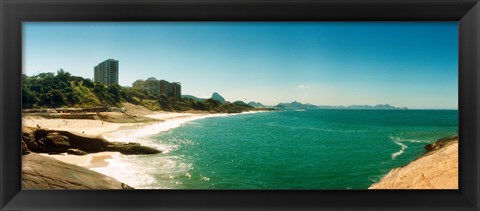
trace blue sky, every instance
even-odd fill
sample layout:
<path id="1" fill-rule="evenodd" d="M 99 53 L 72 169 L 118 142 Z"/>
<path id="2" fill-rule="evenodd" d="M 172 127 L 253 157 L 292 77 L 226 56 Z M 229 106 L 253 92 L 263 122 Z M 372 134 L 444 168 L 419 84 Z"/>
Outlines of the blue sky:
<path id="1" fill-rule="evenodd" d="M 294 101 L 319 105 L 384 104 L 414 108 L 437 108 L 456 109 L 458 100 L 458 22 L 152 22 L 148 23 L 118 22 L 105 23 L 43 22 L 28 22 L 23 24 L 24 34 L 23 45 L 24 53 L 23 72 L 28 75 L 35 75 L 42 72 L 54 72 L 61 68 L 75 75 L 93 79 L 93 67 L 106 59 L 113 58 L 119 61 L 119 83 L 123 86 L 130 86 L 135 80 L 153 77 L 182 83 L 182 94 L 189 94 L 201 97 L 209 97 L 214 92 L 218 92 L 228 100 L 258 101 L 268 105 Z"/>

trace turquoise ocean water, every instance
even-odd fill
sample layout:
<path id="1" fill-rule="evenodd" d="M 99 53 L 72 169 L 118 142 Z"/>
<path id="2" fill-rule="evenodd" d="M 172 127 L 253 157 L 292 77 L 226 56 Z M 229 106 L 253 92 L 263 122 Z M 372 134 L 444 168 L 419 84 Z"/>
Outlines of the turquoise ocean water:
<path id="1" fill-rule="evenodd" d="M 366 189 L 393 168 L 407 164 L 422 154 L 425 145 L 443 137 L 456 135 L 458 126 L 458 110 L 307 110 L 305 111 L 282 111 L 220 116 L 189 121 L 172 129 L 143 137 L 141 142 L 161 148 L 166 153 L 146 156 L 122 156 L 105 168 L 96 169 L 137 188 L 213 189 Z"/>

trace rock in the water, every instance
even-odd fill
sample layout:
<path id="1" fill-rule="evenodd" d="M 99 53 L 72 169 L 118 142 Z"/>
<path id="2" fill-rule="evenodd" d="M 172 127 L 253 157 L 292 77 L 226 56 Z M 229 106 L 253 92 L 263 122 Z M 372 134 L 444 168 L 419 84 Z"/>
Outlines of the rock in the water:
<path id="1" fill-rule="evenodd" d="M 443 147 L 447 144 L 455 140 L 458 140 L 458 136 L 452 136 L 454 137 L 449 137 L 441 139 L 438 140 L 433 143 L 429 144 L 424 147 L 427 153 L 437 150 Z"/>
<path id="2" fill-rule="evenodd" d="M 87 153 L 85 151 L 78 149 L 71 148 L 67 150 L 67 154 L 80 155 L 86 155 Z"/>
<path id="3" fill-rule="evenodd" d="M 32 153 L 27 155 L 22 156 L 22 189 L 134 189 L 129 186 L 113 178 L 85 168 L 59 161 L 55 159 L 43 156 L 35 153 Z"/>
<path id="4" fill-rule="evenodd" d="M 144 146 L 139 145 L 141 144 L 135 143 L 131 143 L 113 142 L 115 143 L 110 143 L 107 147 L 108 152 L 109 151 L 115 151 L 119 152 L 123 154 L 130 155 L 150 154 L 157 154 L 162 152 L 156 149 Z"/>
<path id="5" fill-rule="evenodd" d="M 438 149 L 442 147 L 444 145 L 440 144 L 432 143 L 434 144 L 429 144 L 424 147 L 427 153 L 428 152 L 433 151 Z"/>

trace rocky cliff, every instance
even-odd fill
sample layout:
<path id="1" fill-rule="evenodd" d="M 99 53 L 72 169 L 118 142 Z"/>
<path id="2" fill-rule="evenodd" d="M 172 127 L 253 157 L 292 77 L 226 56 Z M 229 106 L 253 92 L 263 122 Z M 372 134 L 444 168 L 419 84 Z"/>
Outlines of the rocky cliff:
<path id="1" fill-rule="evenodd" d="M 458 189 L 458 137 L 448 139 L 440 140 L 432 144 L 427 145 L 425 148 L 427 151 L 424 155 L 405 166 L 393 169 L 378 182 L 372 185 L 369 189 Z"/>

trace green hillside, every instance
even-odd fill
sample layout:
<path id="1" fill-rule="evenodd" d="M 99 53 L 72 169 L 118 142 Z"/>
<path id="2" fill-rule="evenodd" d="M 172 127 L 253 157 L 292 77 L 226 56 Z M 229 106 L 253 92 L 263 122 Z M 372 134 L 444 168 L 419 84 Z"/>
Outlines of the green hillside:
<path id="1" fill-rule="evenodd" d="M 145 90 L 122 87 L 118 85 L 105 85 L 101 83 L 95 83 L 88 79 L 72 75 L 61 69 L 54 73 L 42 73 L 35 76 L 30 76 L 22 75 L 22 106 L 24 109 L 35 108 L 48 108 L 71 107 L 87 108 L 96 107 L 121 107 L 123 103 L 128 102 L 137 105 L 141 105 L 155 111 L 161 110 L 166 111 L 185 111 L 192 110 L 227 113 L 235 113 L 254 109 L 246 104 L 232 103 L 228 102 L 222 103 L 212 99 L 207 99 L 203 102 L 194 100 L 190 98 L 179 99 L 174 97 L 170 97 L 154 95 Z"/>

